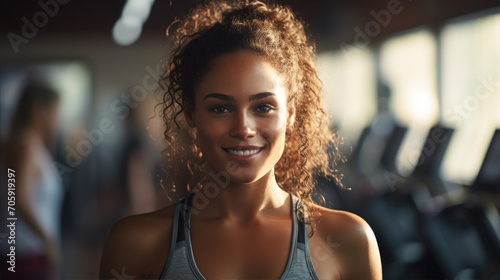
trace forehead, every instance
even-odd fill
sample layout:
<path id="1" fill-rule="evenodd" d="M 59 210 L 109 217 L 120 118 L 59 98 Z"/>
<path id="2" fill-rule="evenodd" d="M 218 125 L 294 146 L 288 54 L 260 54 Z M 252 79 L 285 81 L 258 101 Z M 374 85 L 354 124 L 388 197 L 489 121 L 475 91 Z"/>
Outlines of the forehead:
<path id="1" fill-rule="evenodd" d="M 264 56 L 250 51 L 240 51 L 238 52 L 224 55 L 216 59 L 213 63 L 211 68 L 204 76 L 196 91 L 197 97 L 202 97 L 207 94 L 214 93 L 221 93 L 236 96 L 252 95 L 257 93 L 266 92 L 274 92 L 277 96 L 285 94 L 284 83 L 284 79 L 272 65 L 268 62 Z"/>

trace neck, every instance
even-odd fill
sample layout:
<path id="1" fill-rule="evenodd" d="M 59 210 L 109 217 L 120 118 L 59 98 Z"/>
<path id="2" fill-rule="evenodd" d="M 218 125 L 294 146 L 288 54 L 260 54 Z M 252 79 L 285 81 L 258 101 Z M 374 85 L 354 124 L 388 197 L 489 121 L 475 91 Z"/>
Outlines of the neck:
<path id="1" fill-rule="evenodd" d="M 270 216 L 289 215 L 289 206 L 291 202 L 289 194 L 280 188 L 276 181 L 274 169 L 257 181 L 250 183 L 240 183 L 229 182 L 226 186 L 222 187 L 213 178 L 208 180 L 204 188 L 200 192 L 196 193 L 193 199 L 193 213 L 201 219 L 222 219 L 237 223 L 245 223 L 263 216 Z"/>

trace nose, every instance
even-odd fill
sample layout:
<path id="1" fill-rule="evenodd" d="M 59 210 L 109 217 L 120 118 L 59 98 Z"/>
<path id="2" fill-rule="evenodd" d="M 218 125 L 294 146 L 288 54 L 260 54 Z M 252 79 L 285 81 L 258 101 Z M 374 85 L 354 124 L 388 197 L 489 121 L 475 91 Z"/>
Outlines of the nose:
<path id="1" fill-rule="evenodd" d="M 230 132 L 230 136 L 233 137 L 239 138 L 244 140 L 245 139 L 252 137 L 254 137 L 256 133 L 255 126 L 255 120 L 245 112 L 243 111 L 238 113 L 235 117 L 232 128 Z"/>

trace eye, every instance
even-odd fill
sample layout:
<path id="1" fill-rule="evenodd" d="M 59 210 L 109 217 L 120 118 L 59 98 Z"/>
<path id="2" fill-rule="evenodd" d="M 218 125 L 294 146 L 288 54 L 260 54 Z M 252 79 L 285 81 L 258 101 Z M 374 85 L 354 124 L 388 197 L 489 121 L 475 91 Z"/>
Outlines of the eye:
<path id="1" fill-rule="evenodd" d="M 210 111 L 216 113 L 220 114 L 221 113 L 225 113 L 229 112 L 229 110 L 226 106 L 222 106 L 219 105 L 215 106 L 214 106 L 210 108 Z"/>
<path id="2" fill-rule="evenodd" d="M 266 113 L 273 109 L 274 109 L 271 105 L 267 104 L 262 104 L 258 106 L 257 105 L 256 111 L 264 113 Z"/>

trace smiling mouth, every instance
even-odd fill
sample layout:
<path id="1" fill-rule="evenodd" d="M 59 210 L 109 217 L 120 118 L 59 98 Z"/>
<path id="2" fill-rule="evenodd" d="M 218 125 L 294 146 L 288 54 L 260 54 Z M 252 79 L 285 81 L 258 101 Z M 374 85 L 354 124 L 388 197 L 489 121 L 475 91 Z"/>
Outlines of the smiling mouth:
<path id="1" fill-rule="evenodd" d="M 223 147 L 222 149 L 229 153 L 233 155 L 242 157 L 255 155 L 256 154 L 263 150 L 266 147 L 250 146 L 234 146 L 232 147 Z"/>
<path id="2" fill-rule="evenodd" d="M 226 151 L 232 154 L 239 156 L 247 156 L 255 154 L 263 150 L 264 149 L 262 146 L 262 148 L 247 150 L 243 150 L 227 149 L 223 149 Z"/>

